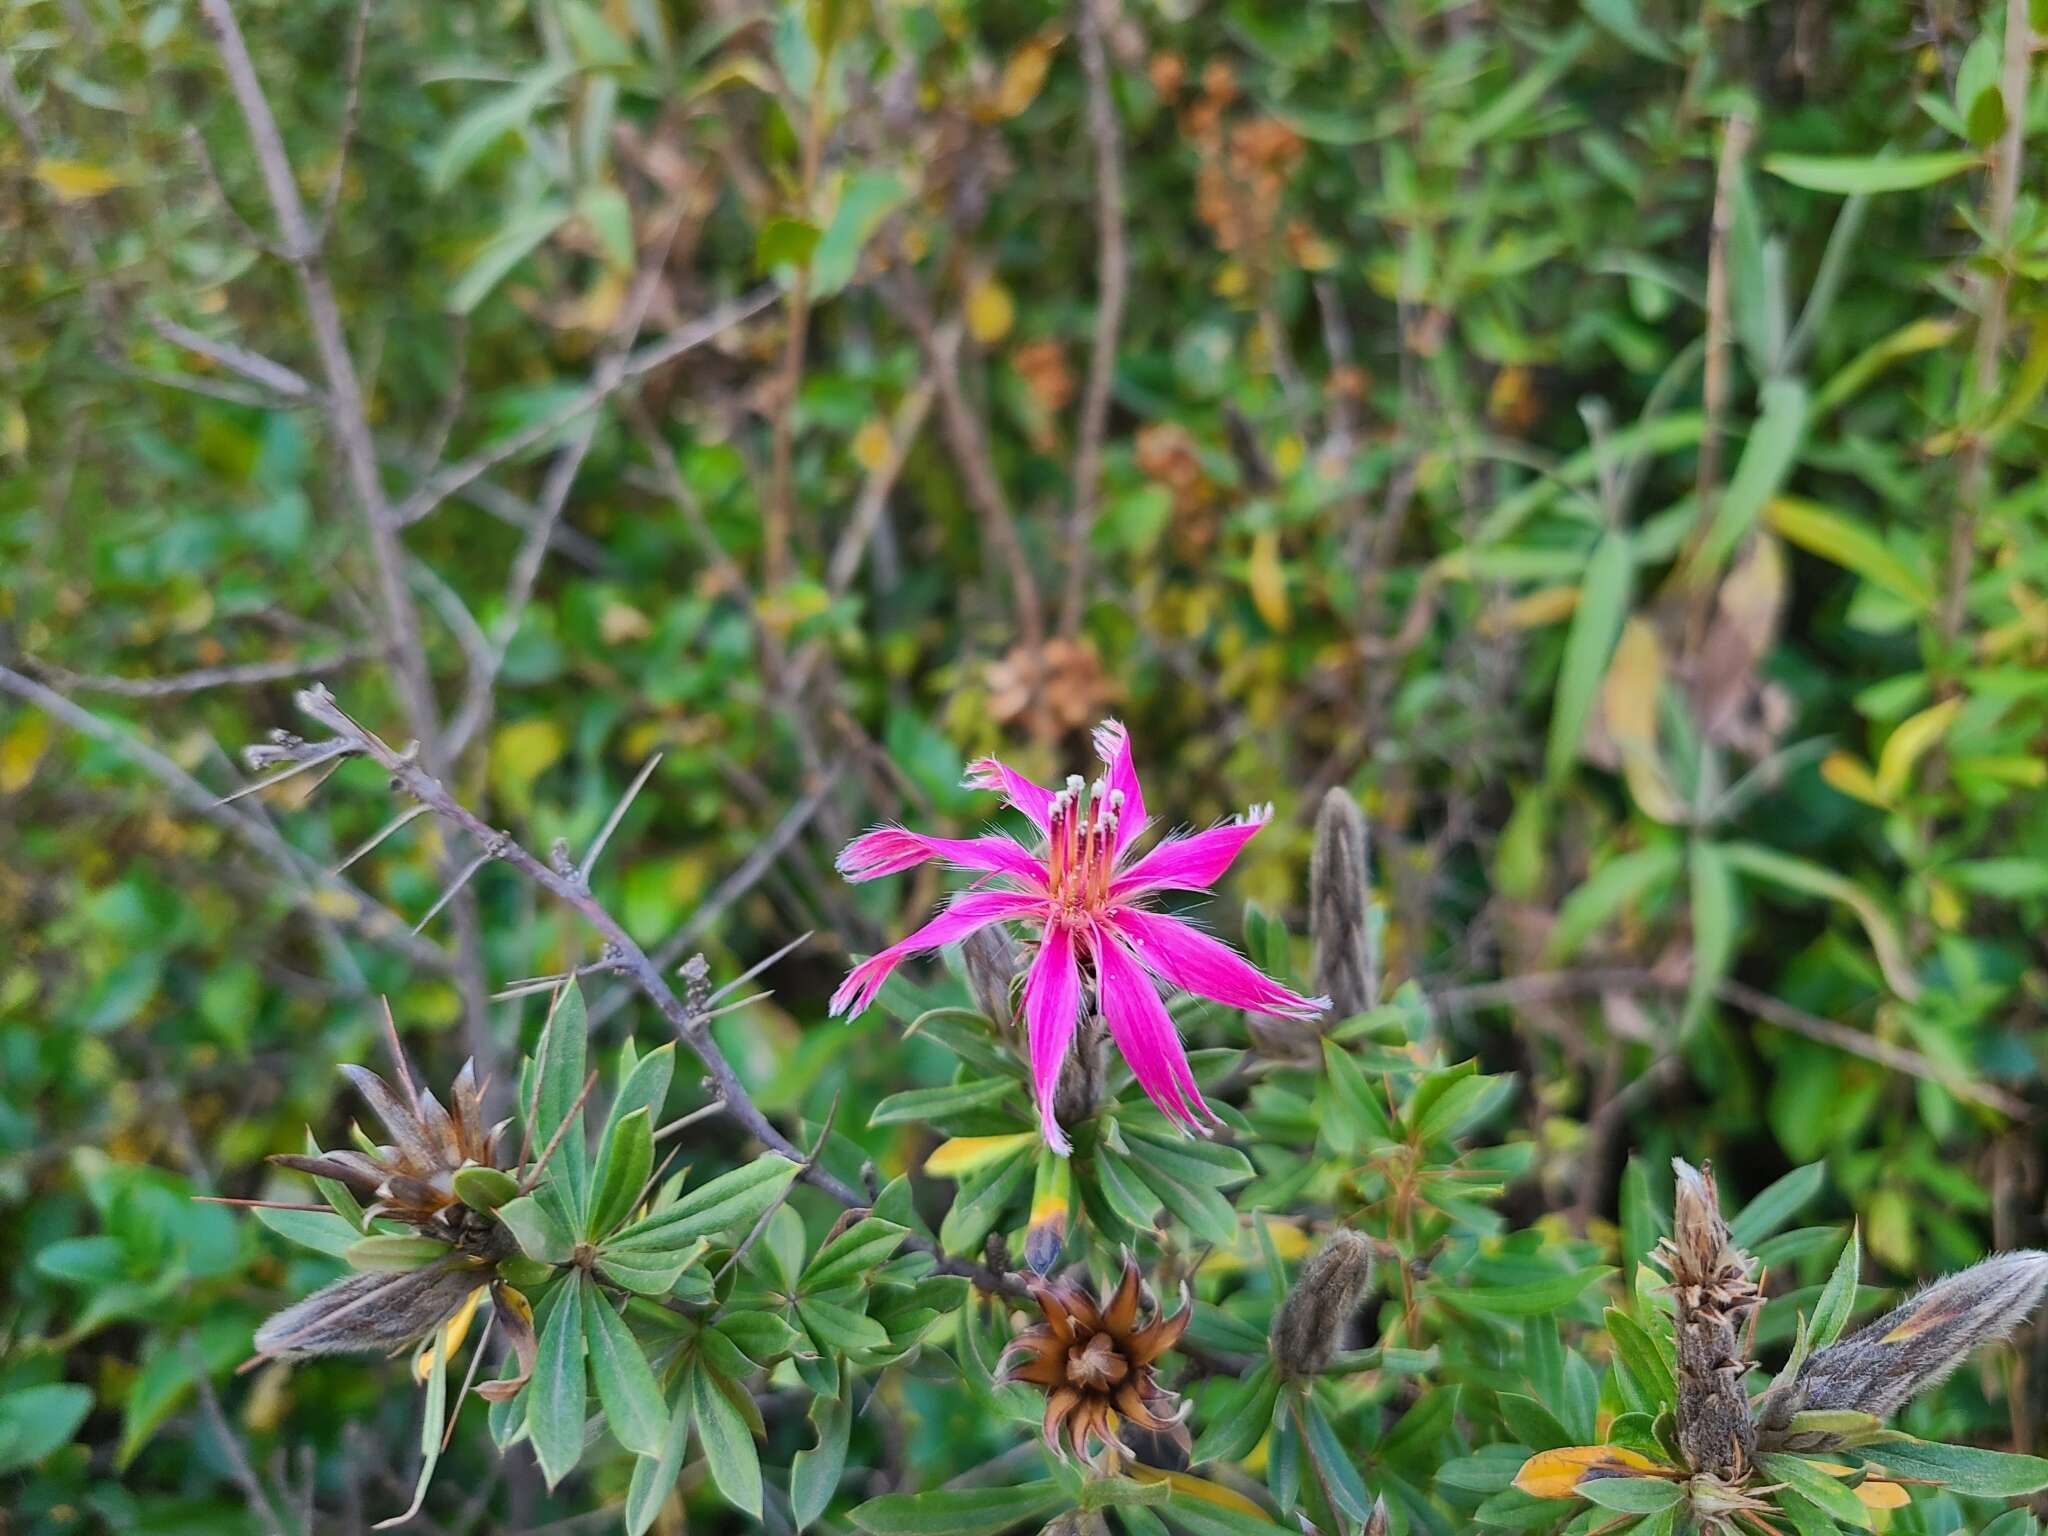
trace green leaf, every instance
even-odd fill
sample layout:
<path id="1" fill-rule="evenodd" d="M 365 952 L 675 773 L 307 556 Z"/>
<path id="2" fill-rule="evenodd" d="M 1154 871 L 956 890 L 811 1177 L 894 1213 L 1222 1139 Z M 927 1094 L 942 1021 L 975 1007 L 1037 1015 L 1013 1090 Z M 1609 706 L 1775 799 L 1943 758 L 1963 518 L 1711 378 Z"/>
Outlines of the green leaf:
<path id="1" fill-rule="evenodd" d="M 1691 851 L 1691 908 L 1693 959 L 1680 1026 L 1681 1033 L 1689 1035 L 1704 1015 L 1716 989 L 1727 974 L 1735 951 L 1737 886 L 1728 862 L 1717 846 L 1703 838 L 1694 841 Z"/>
<path id="2" fill-rule="evenodd" d="M 1651 900 L 1654 892 L 1674 879 L 1684 864 L 1684 850 L 1674 843 L 1658 843 L 1624 853 L 1606 861 L 1564 899 L 1545 948 L 1546 963 L 1558 964 L 1571 959 L 1586 942 L 1624 912 L 1634 910 Z"/>
<path id="3" fill-rule="evenodd" d="M 12 1473 L 44 1459 L 71 1439 L 93 1405 L 93 1395 L 85 1385 L 62 1382 L 26 1387 L 0 1395 L 0 1474 Z"/>
<path id="4" fill-rule="evenodd" d="M 1643 1396 L 1642 1410 L 1652 1415 L 1675 1406 L 1676 1388 L 1673 1370 L 1664 1352 L 1650 1335 L 1634 1318 L 1617 1308 L 1608 1308 L 1605 1315 L 1609 1336 L 1617 1359 Z"/>
<path id="5" fill-rule="evenodd" d="M 1825 1184 L 1825 1164 L 1811 1163 L 1794 1169 L 1779 1178 L 1750 1201 L 1729 1221 L 1730 1237 L 1737 1247 L 1751 1251 L 1762 1241 L 1776 1233 L 1820 1193 Z"/>
<path id="6" fill-rule="evenodd" d="M 1553 1311 L 1574 1301 L 1589 1287 L 1613 1273 L 1608 1266 L 1592 1266 L 1585 1269 L 1562 1273 L 1514 1286 L 1456 1288 L 1448 1286 L 1432 1286 L 1435 1295 L 1458 1308 L 1506 1316 L 1525 1316 Z"/>
<path id="7" fill-rule="evenodd" d="M 885 1349 L 889 1343 L 886 1331 L 870 1317 L 839 1300 L 816 1296 L 803 1296 L 796 1301 L 797 1313 L 814 1339 L 827 1349 L 850 1353 L 872 1352 Z"/>
<path id="8" fill-rule="evenodd" d="M 1860 1261 L 1860 1232 L 1853 1227 L 1849 1239 L 1844 1246 L 1835 1266 L 1816 1303 L 1810 1331 L 1810 1348 L 1815 1351 L 1825 1349 L 1840 1337 L 1852 1317 L 1856 1302 Z"/>
<path id="9" fill-rule="evenodd" d="M 813 1446 L 797 1450 L 792 1463 L 790 1492 L 793 1524 L 799 1532 L 815 1522 L 824 1512 L 839 1484 L 844 1470 L 852 1420 L 851 1373 L 842 1366 L 838 1395 L 814 1397 L 807 1417 L 817 1437 Z"/>
<path id="10" fill-rule="evenodd" d="M 653 1143 L 649 1109 L 643 1106 L 634 1110 L 607 1133 L 596 1170 L 585 1231 L 589 1239 L 598 1240 L 630 1215 L 653 1166 Z"/>
<path id="11" fill-rule="evenodd" d="M 364 1234 L 336 1213 L 287 1210 L 256 1207 L 253 1213 L 261 1224 L 290 1241 L 336 1258 L 343 1258 Z"/>
<path id="12" fill-rule="evenodd" d="M 1808 401 L 1806 388 L 1795 379 L 1776 378 L 1767 380 L 1760 390 L 1758 415 L 1730 481 L 1714 504 L 1712 521 L 1689 566 L 1690 578 L 1701 583 L 1718 573 L 1738 543 L 1756 525 L 1767 503 L 1775 496 L 1794 463 L 1804 438 Z"/>
<path id="13" fill-rule="evenodd" d="M 453 1185 L 457 1198 L 470 1208 L 482 1212 L 493 1212 L 518 1196 L 518 1182 L 508 1173 L 496 1168 L 473 1166 L 460 1169 L 453 1175 Z"/>
<path id="14" fill-rule="evenodd" d="M 714 1238 L 736 1233 L 754 1224 L 779 1199 L 800 1171 L 798 1164 L 778 1153 L 769 1153 L 684 1193 L 679 1199 L 615 1234 L 610 1247 L 644 1247 L 656 1242 L 670 1248 L 699 1236 Z"/>
<path id="15" fill-rule="evenodd" d="M 1554 785 L 1570 771 L 1628 610 L 1634 579 L 1634 557 L 1628 536 L 1618 529 L 1603 533 L 1590 558 L 1567 637 L 1558 679 L 1545 758 L 1546 780 Z"/>
<path id="16" fill-rule="evenodd" d="M 664 1442 L 658 1458 L 637 1458 L 634 1463 L 625 1509 L 625 1529 L 628 1536 L 642 1536 L 652 1525 L 678 1480 L 688 1447 L 691 1418 L 687 1402 L 688 1386 L 686 1381 L 678 1386 L 666 1420 Z"/>
<path id="17" fill-rule="evenodd" d="M 689 1372 L 690 1403 L 698 1438 L 715 1485 L 727 1502 L 758 1521 L 762 1516 L 763 1492 L 759 1459 L 752 1435 L 729 1393 L 743 1389 L 729 1386 L 701 1362 Z"/>
<path id="18" fill-rule="evenodd" d="M 580 985 L 572 981 L 557 993 L 536 1052 L 537 1079 L 530 1136 L 536 1159 L 562 1133 L 545 1171 L 552 1200 L 559 1201 L 558 1215 L 571 1233 L 580 1227 L 588 1191 L 588 1159 L 583 1130 L 583 1113 L 579 1105 L 586 1079 L 588 1021 Z"/>
<path id="19" fill-rule="evenodd" d="M 1682 1487 L 1674 1481 L 1654 1478 L 1616 1477 L 1597 1477 L 1584 1480 L 1578 1485 L 1578 1492 L 1595 1504 L 1624 1513 L 1653 1514 L 1673 1507 L 1685 1497 Z"/>
<path id="20" fill-rule="evenodd" d="M 1853 881 L 1815 862 L 1755 843 L 1729 843 L 1721 846 L 1729 861 L 1743 873 L 1807 895 L 1837 901 L 1849 908 L 1863 927 L 1879 965 L 1893 991 L 1909 1002 L 1918 998 L 1922 987 L 1910 964 L 1898 926 L 1878 900 Z"/>
<path id="21" fill-rule="evenodd" d="M 1516 1439 L 1534 1452 L 1573 1445 L 1575 1438 L 1548 1407 L 1523 1394 L 1503 1392 L 1496 1395 L 1503 1421 Z"/>
<path id="22" fill-rule="evenodd" d="M 910 1090 L 888 1096 L 879 1103 L 869 1118 L 870 1126 L 901 1123 L 922 1123 L 938 1121 L 965 1111 L 992 1106 L 1012 1093 L 1016 1085 L 1005 1079 L 963 1081 L 943 1086 Z"/>
<path id="23" fill-rule="evenodd" d="M 551 202 L 515 211 L 489 240 L 478 250 L 448 293 L 447 306 L 452 313 L 465 315 L 474 310 L 512 269 L 555 233 L 570 218 L 572 210 L 567 204 Z"/>
<path id="24" fill-rule="evenodd" d="M 366 1271 L 407 1271 L 449 1258 L 454 1251 L 448 1244 L 423 1236 L 388 1234 L 378 1234 L 356 1239 L 343 1254 L 352 1267 Z"/>
<path id="25" fill-rule="evenodd" d="M 977 1250 L 1021 1189 L 1035 1164 L 1035 1147 L 1029 1142 L 1013 1149 L 992 1164 L 963 1178 L 952 1204 L 942 1222 L 938 1236 L 941 1245 L 948 1253 L 961 1254 Z"/>
<path id="26" fill-rule="evenodd" d="M 801 272 L 806 269 L 822 236 L 817 226 L 805 220 L 789 217 L 773 217 L 763 224 L 756 236 L 754 264 L 757 273 L 772 274 L 786 268 Z"/>
<path id="27" fill-rule="evenodd" d="M 1759 1467 L 1770 1481 L 1782 1483 L 1817 1506 L 1832 1520 L 1861 1529 L 1871 1529 L 1873 1522 L 1871 1512 L 1844 1482 L 1802 1457 L 1784 1453 L 1765 1453 L 1758 1457 Z"/>
<path id="28" fill-rule="evenodd" d="M 521 131 L 544 100 L 574 73 L 574 66 L 566 60 L 551 62 L 531 72 L 516 84 L 471 108 L 459 118 L 427 160 L 427 183 L 435 194 L 446 192 L 456 180 L 507 132 Z"/>
<path id="29" fill-rule="evenodd" d="M 852 1282 L 890 1257 L 900 1247 L 908 1228 L 869 1216 L 854 1224 L 819 1250 L 799 1278 L 798 1290 L 808 1294 L 827 1290 Z"/>
<path id="30" fill-rule="evenodd" d="M 1780 154 L 1765 157 L 1762 163 L 1767 172 L 1806 190 L 1845 195 L 1865 194 L 1915 189 L 1939 182 L 1981 164 L 1982 156 L 1971 151 L 1955 151 L 1899 156 L 1829 156 Z"/>
<path id="31" fill-rule="evenodd" d="M 510 1232 L 526 1257 L 540 1263 L 565 1264 L 574 1252 L 574 1239 L 549 1209 L 533 1196 L 524 1196 L 501 1205 L 495 1212 L 496 1218 Z"/>
<path id="32" fill-rule="evenodd" d="M 1239 1461 L 1251 1452 L 1268 1430 L 1280 1388 L 1271 1359 L 1263 1361 L 1241 1381 L 1235 1384 L 1196 1440 L 1189 1455 L 1191 1466 L 1213 1460 Z"/>
<path id="33" fill-rule="evenodd" d="M 541 1335 L 534 1372 L 526 1392 L 528 1433 L 548 1487 L 552 1488 L 575 1467 L 583 1452 L 587 1401 L 583 1316 L 588 1278 L 574 1271 L 559 1287 Z"/>
<path id="34" fill-rule="evenodd" d="M 1860 1453 L 1894 1476 L 1933 1480 L 1965 1496 L 1987 1498 L 2016 1498 L 2048 1488 L 2048 1458 L 1925 1441 L 1903 1436 L 1867 1447 Z"/>
<path id="35" fill-rule="evenodd" d="M 894 174 L 864 169 L 849 176 L 841 189 L 835 211 L 811 255 L 811 298 L 817 302 L 840 292 L 855 275 L 863 247 L 891 212 L 907 198 L 910 189 Z"/>
<path id="36" fill-rule="evenodd" d="M 854 1525 L 874 1536 L 996 1536 L 1014 1527 L 1043 1519 L 1062 1507 L 1067 1499 L 1057 1483 L 1045 1480 L 1008 1487 L 944 1490 L 913 1494 L 887 1494 L 856 1507 L 849 1515 Z"/>
<path id="37" fill-rule="evenodd" d="M 641 1457 L 659 1457 L 666 1440 L 669 1427 L 661 1395 L 645 1354 L 626 1323 L 602 1294 L 594 1293 L 587 1297 L 584 1308 L 585 1338 L 599 1401 L 615 1438 L 623 1447 Z"/>

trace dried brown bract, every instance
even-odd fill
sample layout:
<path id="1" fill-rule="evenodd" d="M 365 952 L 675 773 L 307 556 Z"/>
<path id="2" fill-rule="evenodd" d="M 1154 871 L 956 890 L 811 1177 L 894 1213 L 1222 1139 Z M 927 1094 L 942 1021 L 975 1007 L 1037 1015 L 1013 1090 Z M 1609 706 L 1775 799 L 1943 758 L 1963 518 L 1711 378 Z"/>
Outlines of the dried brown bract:
<path id="1" fill-rule="evenodd" d="M 1294 1285 L 1276 1315 L 1271 1335 L 1273 1357 L 1283 1374 L 1296 1377 L 1314 1375 L 1326 1367 L 1359 1303 L 1372 1274 L 1372 1244 L 1360 1234 L 1347 1229 L 1334 1232 L 1302 1267 Z"/>
<path id="2" fill-rule="evenodd" d="M 1755 1462 L 1756 1435 L 1742 1381 L 1750 1368 L 1747 1343 L 1751 1323 L 1764 1298 L 1754 1278 L 1755 1261 L 1735 1246 L 1721 1213 L 1711 1167 L 1703 1171 L 1675 1158 L 1677 1183 L 1673 1235 L 1660 1243 L 1658 1253 L 1676 1303 L 1677 1431 L 1680 1448 L 1691 1470 L 1733 1482 L 1745 1476 Z"/>
<path id="3" fill-rule="evenodd" d="M 510 1253 L 502 1229 L 489 1217 L 462 1204 L 455 1190 L 455 1176 L 467 1167 L 498 1167 L 502 1125 L 485 1126 L 481 1091 L 471 1063 L 466 1063 L 452 1086 L 449 1109 L 414 1080 L 393 1029 L 387 1041 L 394 1063 L 397 1088 L 366 1068 L 346 1064 L 342 1069 L 382 1124 L 390 1142 L 371 1151 L 337 1150 L 308 1155 L 280 1154 L 269 1160 L 308 1174 L 337 1181 L 366 1204 L 366 1215 L 399 1221 L 477 1258 L 496 1258 Z"/>
<path id="4" fill-rule="evenodd" d="M 1163 1316 L 1141 1284 L 1136 1262 L 1126 1255 L 1119 1285 L 1106 1300 L 1097 1301 L 1077 1282 L 1032 1283 L 1031 1290 L 1045 1320 L 1019 1334 L 1006 1349 L 1001 1379 L 1030 1383 L 1048 1396 L 1042 1429 L 1048 1446 L 1063 1455 L 1069 1445 L 1076 1456 L 1104 1469 L 1132 1451 L 1117 1434 L 1122 1423 L 1185 1440 L 1182 1405 L 1156 1381 L 1155 1364 L 1178 1343 L 1192 1316 L 1192 1303 L 1186 1301 L 1173 1316 Z"/>

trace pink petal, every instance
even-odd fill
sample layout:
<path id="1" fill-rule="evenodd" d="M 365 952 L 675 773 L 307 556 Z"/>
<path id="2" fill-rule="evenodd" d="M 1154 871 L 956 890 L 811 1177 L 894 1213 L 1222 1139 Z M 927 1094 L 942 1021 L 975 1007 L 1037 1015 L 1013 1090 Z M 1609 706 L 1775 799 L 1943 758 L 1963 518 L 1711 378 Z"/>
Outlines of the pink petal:
<path id="1" fill-rule="evenodd" d="M 1128 731 L 1122 723 L 1113 719 L 1102 722 L 1093 732 L 1093 742 L 1098 755 L 1107 766 L 1107 786 L 1112 795 L 1120 791 L 1124 798 L 1117 825 L 1116 850 L 1119 855 L 1142 831 L 1147 820 L 1143 795 L 1132 757 Z"/>
<path id="2" fill-rule="evenodd" d="M 1117 907 L 1110 920 L 1148 970 L 1172 986 L 1219 1003 L 1258 1013 L 1313 1019 L 1328 1010 L 1328 1000 L 1302 997 L 1263 974 L 1230 948 L 1181 919 L 1128 906 Z"/>
<path id="3" fill-rule="evenodd" d="M 1144 1092 L 1171 1122 L 1196 1127 L 1196 1111 L 1215 1119 L 1196 1087 L 1180 1037 L 1149 976 L 1122 942 L 1108 935 L 1099 935 L 1095 946 L 1099 1005 L 1112 1036 Z"/>
<path id="4" fill-rule="evenodd" d="M 1206 890 L 1222 877 L 1238 854 L 1270 817 L 1271 807 L 1257 807 L 1244 818 L 1197 833 L 1165 839 L 1112 881 L 1111 897 L 1125 897 L 1147 891 L 1167 889 Z"/>
<path id="5" fill-rule="evenodd" d="M 982 758 L 970 764 L 963 779 L 964 787 L 1003 794 L 1011 805 L 1031 819 L 1041 832 L 1050 832 L 1050 808 L 1054 793 L 1039 786 L 994 758 Z"/>
<path id="6" fill-rule="evenodd" d="M 1054 1116 L 1054 1100 L 1061 1068 L 1074 1035 L 1080 1000 L 1080 982 L 1073 931 L 1062 924 L 1048 924 L 1044 939 L 1026 977 L 1022 997 L 1032 1071 L 1044 1140 L 1055 1153 L 1066 1156 L 1071 1147 Z"/>
<path id="7" fill-rule="evenodd" d="M 959 868 L 989 871 L 1010 875 L 1042 887 L 1045 881 L 1043 864 L 1012 838 L 998 833 L 969 839 L 948 839 L 923 836 L 897 826 L 881 826 L 855 839 L 840 853 L 836 867 L 848 881 L 859 882 L 897 873 L 935 859 Z"/>
<path id="8" fill-rule="evenodd" d="M 906 958 L 960 939 L 994 922 L 1045 913 L 1045 897 L 1003 891 L 977 891 L 962 894 L 928 922 L 901 941 L 864 960 L 851 971 L 831 999 L 830 1014 L 852 1018 L 866 1010 L 890 974 Z"/>

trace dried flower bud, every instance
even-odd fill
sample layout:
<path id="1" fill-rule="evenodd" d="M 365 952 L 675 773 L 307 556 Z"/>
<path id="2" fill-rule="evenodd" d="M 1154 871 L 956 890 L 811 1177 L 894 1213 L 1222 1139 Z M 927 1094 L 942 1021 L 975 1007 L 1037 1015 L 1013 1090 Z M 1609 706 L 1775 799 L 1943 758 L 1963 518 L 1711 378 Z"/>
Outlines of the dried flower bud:
<path id="1" fill-rule="evenodd" d="M 459 1310 L 470 1294 L 489 1277 L 474 1267 L 442 1262 L 407 1271 L 360 1272 L 348 1275 L 269 1317 L 256 1332 L 254 1346 L 260 1356 L 285 1359 L 354 1352 L 393 1353 L 422 1339 Z"/>
<path id="2" fill-rule="evenodd" d="M 1676 1304 L 1677 1432 L 1680 1448 L 1692 1470 L 1735 1482 L 1745 1475 L 1755 1460 L 1756 1434 L 1742 1380 L 1748 1372 L 1747 1333 L 1763 1297 L 1753 1277 L 1754 1260 L 1734 1245 L 1721 1213 L 1711 1168 L 1702 1171 L 1674 1158 L 1677 1183 L 1672 1236 L 1659 1243 L 1658 1258 L 1669 1275 Z"/>
<path id="3" fill-rule="evenodd" d="M 1108 1536 L 1109 1528 L 1103 1515 L 1095 1511 L 1073 1510 L 1059 1516 L 1042 1528 L 1041 1536 Z"/>
<path id="4" fill-rule="evenodd" d="M 1917 1395 L 1941 1382 L 1979 1346 L 2005 1339 L 2025 1323 L 2048 1290 L 2048 1251 L 2022 1250 L 2001 1254 L 1932 1284 L 1883 1317 L 1810 1357 L 1798 1378 L 1806 1410 L 1848 1410 L 1888 1417 Z"/>
<path id="5" fill-rule="evenodd" d="M 1368 888 L 1369 827 L 1359 806 L 1347 791 L 1335 787 L 1326 794 L 1317 817 L 1310 873 L 1311 930 L 1315 948 L 1314 969 L 1315 990 L 1331 999 L 1330 1018 L 1343 1019 L 1362 1013 L 1378 1004 L 1378 981 L 1372 961 L 1368 928 L 1369 893 Z"/>
<path id="6" fill-rule="evenodd" d="M 1010 1032 L 1015 1009 L 1011 991 L 1018 972 L 1016 948 L 1002 925 L 991 925 L 970 934 L 962 943 L 962 953 L 967 983 L 977 1006 L 1001 1031 Z"/>
<path id="7" fill-rule="evenodd" d="M 1391 1529 L 1390 1512 L 1383 1495 L 1376 1498 L 1364 1524 L 1361 1536 L 1389 1536 Z"/>
<path id="8" fill-rule="evenodd" d="M 1070 1049 L 1062 1062 L 1053 1097 L 1054 1118 L 1062 1125 L 1071 1126 L 1087 1119 L 1101 1100 L 1104 1086 L 1104 1066 L 1102 1046 L 1104 1027 L 1099 1016 L 1084 1015 L 1075 1031 Z"/>
<path id="9" fill-rule="evenodd" d="M 1346 1325 L 1355 1313 L 1372 1272 L 1371 1242 L 1357 1232 L 1340 1228 L 1307 1260 L 1275 1318 L 1271 1335 L 1272 1355 L 1284 1376 L 1308 1376 L 1323 1371 L 1340 1342 Z"/>

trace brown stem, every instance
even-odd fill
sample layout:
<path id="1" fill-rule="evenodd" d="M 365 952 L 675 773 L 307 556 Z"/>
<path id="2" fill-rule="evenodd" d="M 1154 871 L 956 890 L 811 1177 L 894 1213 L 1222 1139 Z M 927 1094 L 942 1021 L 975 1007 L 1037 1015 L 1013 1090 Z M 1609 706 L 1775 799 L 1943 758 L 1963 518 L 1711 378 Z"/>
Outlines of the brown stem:
<path id="1" fill-rule="evenodd" d="M 1104 38 L 1103 0 L 1079 0 L 1079 46 L 1088 86 L 1088 121 L 1096 169 L 1096 216 L 1098 236 L 1097 309 L 1073 475 L 1073 497 L 1066 535 L 1066 579 L 1058 632 L 1069 637 L 1078 629 L 1086 594 L 1087 544 L 1098 506 L 1103 456 L 1128 274 L 1125 233 L 1121 141 Z"/>

